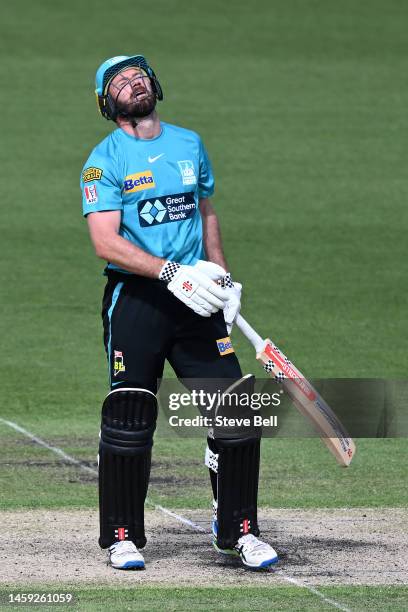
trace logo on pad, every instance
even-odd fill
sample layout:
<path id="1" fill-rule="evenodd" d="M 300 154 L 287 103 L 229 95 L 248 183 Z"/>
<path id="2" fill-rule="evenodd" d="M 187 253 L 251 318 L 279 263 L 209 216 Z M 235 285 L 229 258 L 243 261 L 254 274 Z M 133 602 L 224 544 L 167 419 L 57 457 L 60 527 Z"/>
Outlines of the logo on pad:
<path id="1" fill-rule="evenodd" d="M 223 356 L 235 352 L 233 347 L 232 344 L 230 337 L 229 336 L 224 338 L 216 340 L 217 346 L 218 349 L 221 356 Z"/>
<path id="2" fill-rule="evenodd" d="M 122 541 L 128 538 L 128 529 L 127 529 L 123 527 L 118 527 L 120 528 L 115 529 L 115 537 L 118 539 L 116 540 Z"/>

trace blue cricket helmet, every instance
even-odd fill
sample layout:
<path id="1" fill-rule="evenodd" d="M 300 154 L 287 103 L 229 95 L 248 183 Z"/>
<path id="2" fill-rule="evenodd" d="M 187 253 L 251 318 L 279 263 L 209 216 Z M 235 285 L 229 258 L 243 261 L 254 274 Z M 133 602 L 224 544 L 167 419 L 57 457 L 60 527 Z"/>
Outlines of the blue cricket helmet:
<path id="1" fill-rule="evenodd" d="M 154 92 L 158 100 L 163 100 L 163 93 L 159 82 L 153 70 L 143 55 L 135 55 L 133 56 L 116 56 L 105 61 L 101 64 L 96 73 L 95 83 L 96 87 L 95 91 L 97 99 L 98 107 L 103 117 L 109 120 L 116 120 L 118 113 L 116 107 L 115 102 L 108 92 L 110 83 L 117 74 L 128 67 L 137 67 L 144 71 L 149 78 Z"/>

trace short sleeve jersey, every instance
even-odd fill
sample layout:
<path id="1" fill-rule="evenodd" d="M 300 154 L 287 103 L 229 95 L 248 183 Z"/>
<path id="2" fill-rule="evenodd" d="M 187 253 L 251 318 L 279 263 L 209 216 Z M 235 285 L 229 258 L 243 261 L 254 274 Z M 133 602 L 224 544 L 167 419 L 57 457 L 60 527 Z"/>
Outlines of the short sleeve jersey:
<path id="1" fill-rule="evenodd" d="M 189 130 L 161 122 L 161 133 L 152 140 L 137 139 L 118 128 L 93 149 L 82 171 L 81 180 L 84 217 L 93 212 L 117 210 L 121 211 L 120 235 L 152 255 L 186 264 L 192 264 L 204 257 L 201 216 L 199 209 L 199 199 L 211 196 L 214 190 L 214 180 L 210 161 L 199 135 Z M 112 263 L 108 263 L 108 269 L 122 270 Z"/>

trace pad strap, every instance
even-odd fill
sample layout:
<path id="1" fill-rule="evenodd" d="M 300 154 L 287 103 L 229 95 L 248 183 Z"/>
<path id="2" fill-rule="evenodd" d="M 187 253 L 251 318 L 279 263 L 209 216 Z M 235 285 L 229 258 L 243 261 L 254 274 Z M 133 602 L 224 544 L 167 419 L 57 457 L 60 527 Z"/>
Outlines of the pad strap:
<path id="1" fill-rule="evenodd" d="M 219 472 L 218 471 L 218 459 L 219 455 L 211 450 L 207 444 L 205 456 L 205 464 L 209 469 L 215 473 Z"/>

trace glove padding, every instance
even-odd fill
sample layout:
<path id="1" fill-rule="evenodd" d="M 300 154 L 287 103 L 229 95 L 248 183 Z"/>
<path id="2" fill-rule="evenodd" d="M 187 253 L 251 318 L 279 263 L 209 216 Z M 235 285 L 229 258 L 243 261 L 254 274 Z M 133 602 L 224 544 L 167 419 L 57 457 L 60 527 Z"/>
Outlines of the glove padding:
<path id="1" fill-rule="evenodd" d="M 220 281 L 226 276 L 226 271 L 219 265 L 212 262 L 207 261 L 203 260 L 198 260 L 193 267 L 201 272 L 205 274 L 214 281 Z M 219 283 L 221 287 L 223 283 Z"/>
<path id="2" fill-rule="evenodd" d="M 226 272 L 222 267 L 215 263 L 202 260 L 198 260 L 194 266 L 194 268 L 201 271 L 219 284 L 223 289 L 227 298 L 223 312 L 228 334 L 228 336 L 231 332 L 235 319 L 239 312 L 241 307 L 241 302 L 242 284 L 232 281 L 231 274 Z"/>
<path id="3" fill-rule="evenodd" d="M 230 286 L 225 287 L 223 291 L 224 291 L 227 297 L 227 301 L 224 307 L 224 318 L 227 328 L 228 335 L 230 334 L 235 320 L 240 311 L 241 305 L 241 299 L 242 285 L 237 282 L 233 282 L 232 287 Z"/>
<path id="4" fill-rule="evenodd" d="M 228 298 L 227 293 L 208 276 L 194 266 L 181 265 L 178 270 L 173 276 L 172 280 L 168 283 L 167 288 L 181 301 L 195 312 L 204 317 L 209 317 L 218 310 L 223 309 Z"/>

